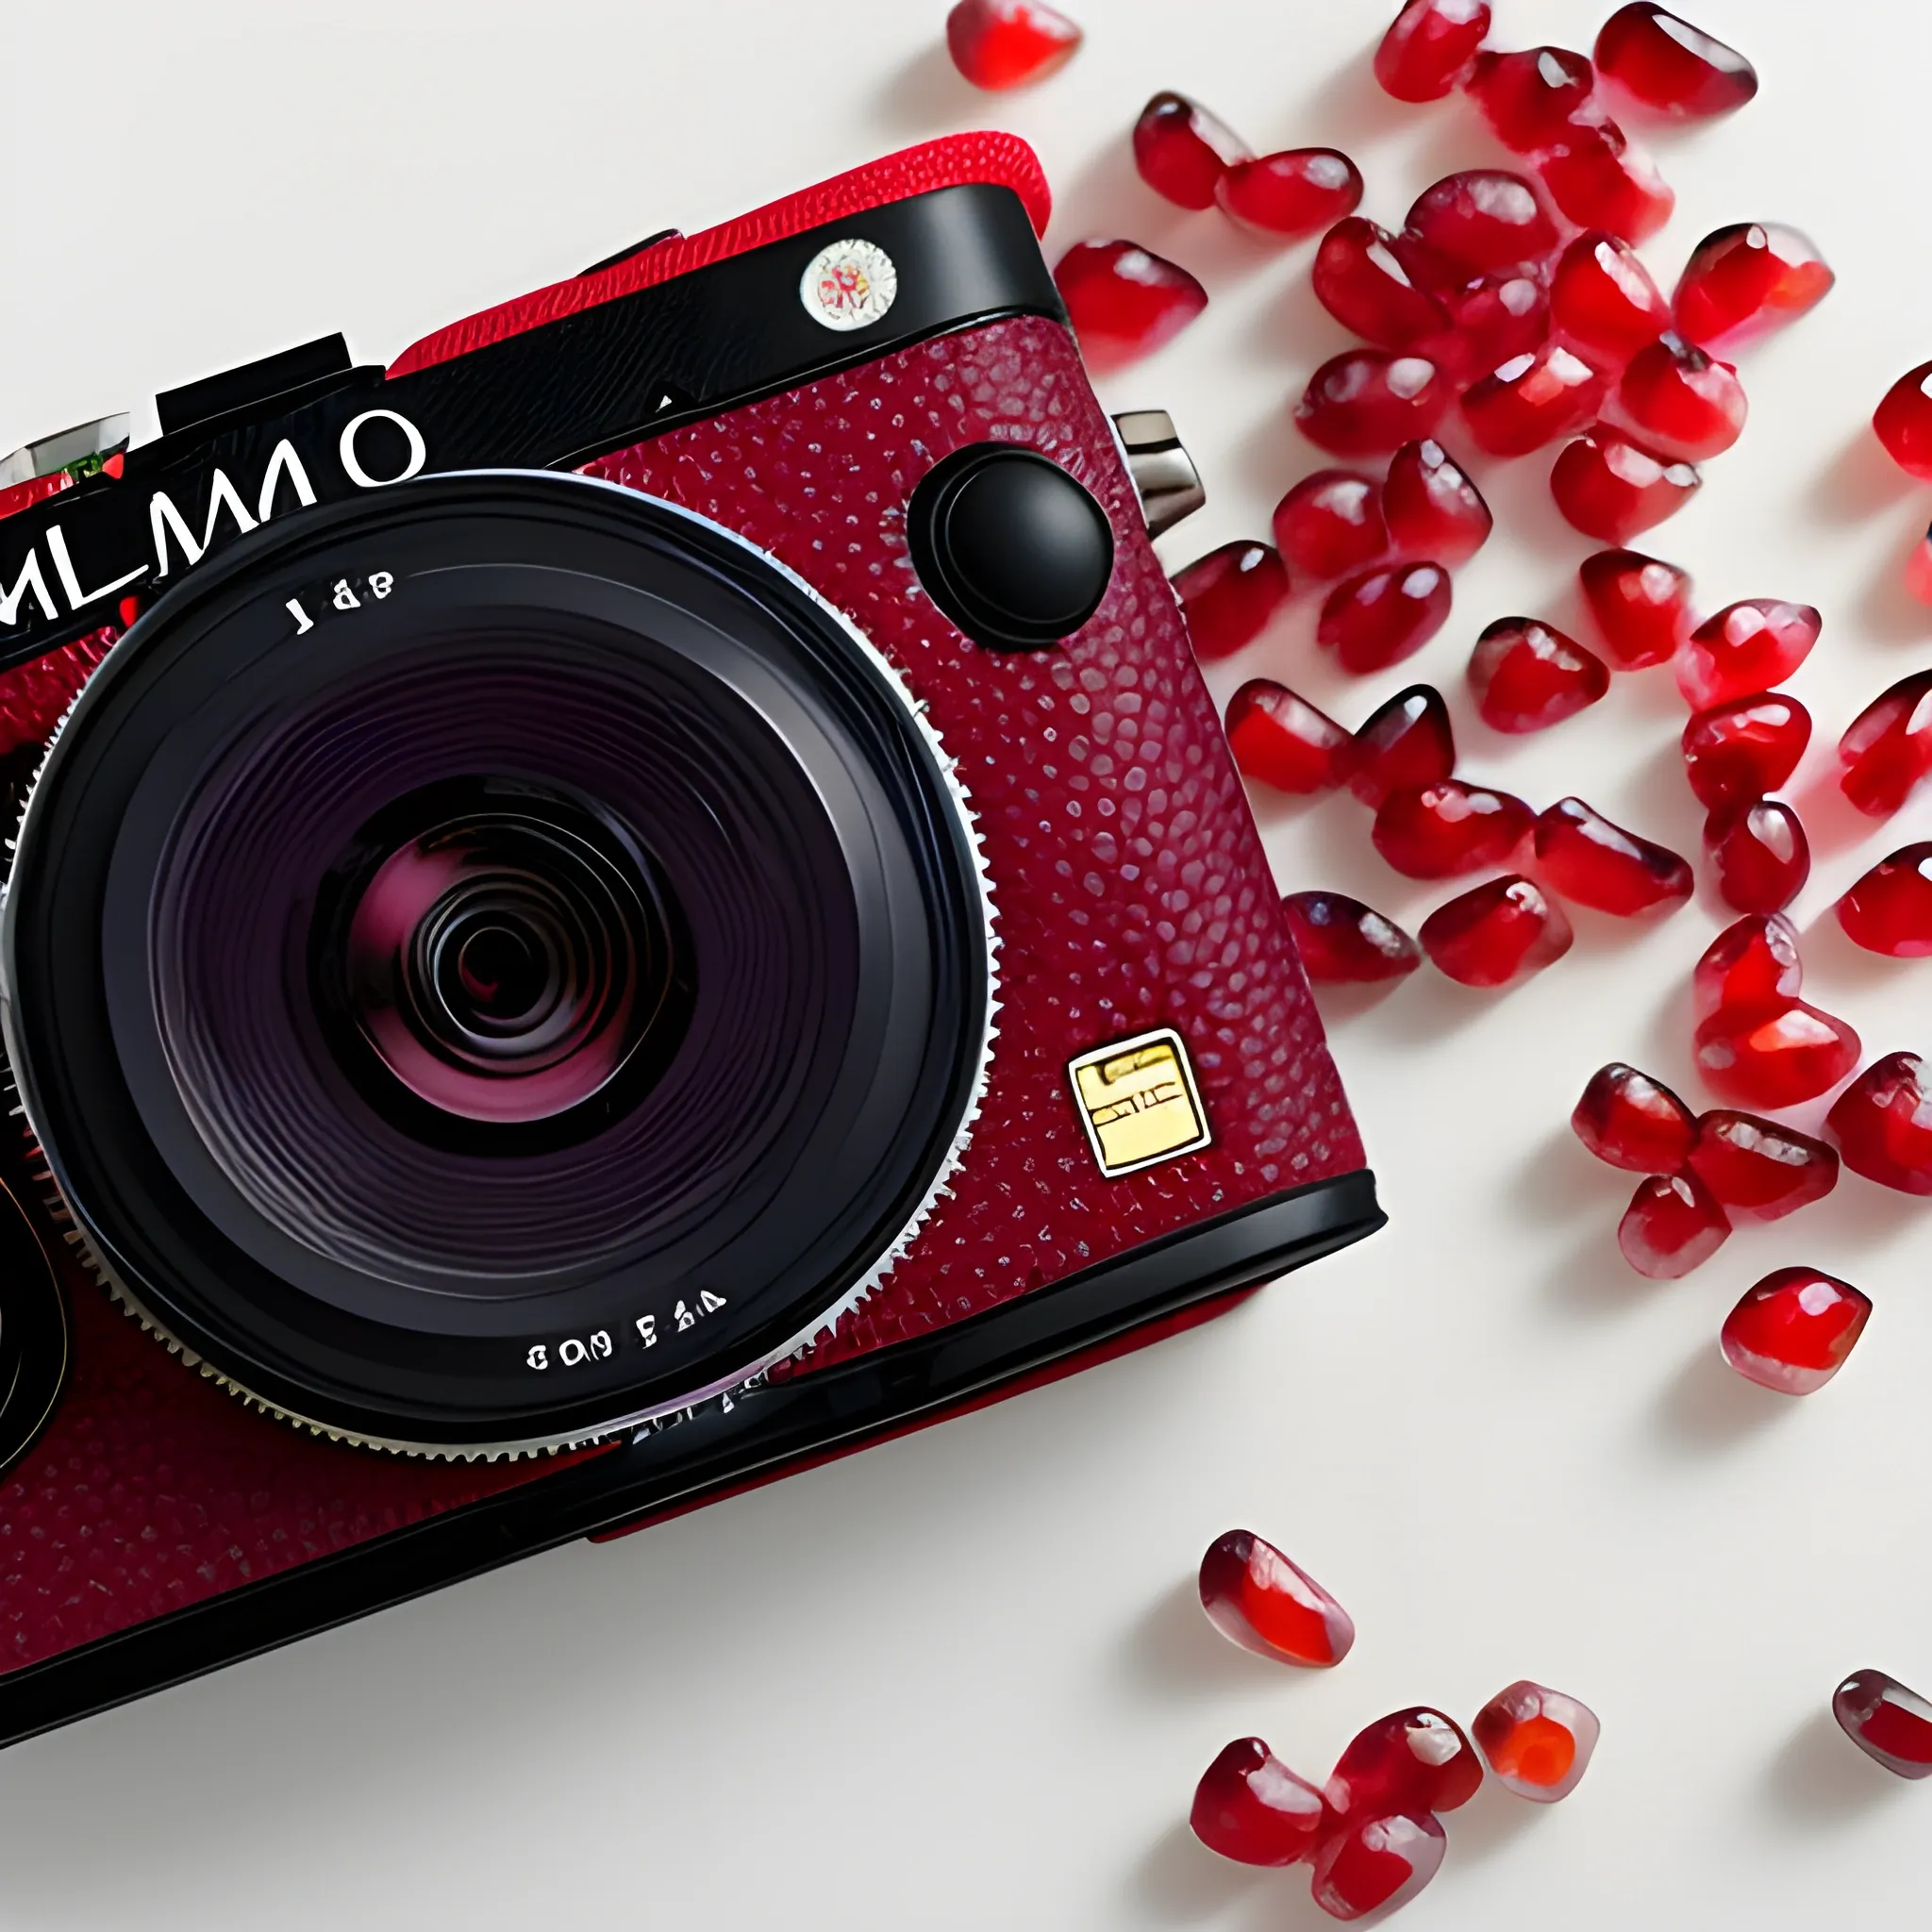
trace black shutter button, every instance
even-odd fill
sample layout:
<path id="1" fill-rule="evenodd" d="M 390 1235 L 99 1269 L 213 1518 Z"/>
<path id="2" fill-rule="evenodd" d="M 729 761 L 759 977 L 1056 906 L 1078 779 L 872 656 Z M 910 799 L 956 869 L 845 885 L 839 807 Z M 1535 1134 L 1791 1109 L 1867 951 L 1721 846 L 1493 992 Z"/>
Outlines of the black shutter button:
<path id="1" fill-rule="evenodd" d="M 1070 637 L 1091 618 L 1106 592 L 1113 567 L 1114 539 L 1105 512 L 1091 494 L 1060 466 L 1033 452 L 1006 445 L 978 444 L 958 452 L 936 467 L 919 485 L 908 508 L 908 533 L 915 567 L 936 605 L 969 639 L 995 650 L 1039 650 Z"/>

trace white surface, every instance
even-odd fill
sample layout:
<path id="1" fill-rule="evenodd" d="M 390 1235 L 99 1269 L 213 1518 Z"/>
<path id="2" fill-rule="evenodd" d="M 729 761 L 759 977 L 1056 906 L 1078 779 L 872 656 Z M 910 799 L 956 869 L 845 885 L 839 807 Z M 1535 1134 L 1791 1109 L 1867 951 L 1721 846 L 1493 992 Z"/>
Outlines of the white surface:
<path id="1" fill-rule="evenodd" d="M 1518 1674 L 1573 1690 L 1602 1713 L 1603 1745 L 1578 1794 L 1548 1812 L 1488 1792 L 1452 1821 L 1449 1862 L 1403 1924 L 1512 1931 L 1918 1923 L 1926 1791 L 1860 1760 L 1824 1714 L 1838 1676 L 1871 1662 L 1932 1690 L 1932 1542 L 1924 1535 L 1928 1212 L 1856 1180 L 1786 1227 L 1743 1235 L 1690 1280 L 1653 1288 L 1624 1271 L 1612 1241 L 1626 1186 L 1571 1143 L 1564 1119 L 1587 1074 L 1614 1056 L 1689 1083 L 1686 975 L 1719 917 L 1702 905 L 1643 933 L 1584 915 L 1573 957 L 1512 997 L 1470 996 L 1426 974 L 1334 1030 L 1393 1221 L 1386 1235 L 1272 1291 L 1229 1320 L 1096 1373 L 603 1549 L 571 1548 L 0 1756 L 0 1926 L 175 1926 L 1273 1927 L 1318 1924 L 1301 1878 L 1223 1867 L 1184 1834 L 1193 1778 L 1224 1740 L 1256 1730 L 1317 1777 L 1359 1724 L 1417 1699 L 1464 1716 Z M 1277 255 L 1155 202 L 1129 173 L 1124 131 L 1154 88 L 1191 90 L 1261 145 L 1339 142 L 1370 175 L 1369 212 L 1390 224 L 1438 173 L 1499 159 L 1465 106 L 1398 109 L 1367 78 L 1382 0 L 1083 0 L 1089 48 L 1043 91 L 1005 101 L 973 96 L 935 50 L 945 0 L 312 4 L 17 5 L 0 16 L 9 154 L 1 182 L 0 447 L 339 325 L 364 359 L 674 222 L 690 231 L 902 143 L 981 123 L 1033 138 L 1061 198 L 1053 242 L 1125 231 L 1201 272 L 1215 306 L 1168 354 L 1108 386 L 1108 402 L 1171 407 L 1208 476 L 1212 507 L 1166 541 L 1174 563 L 1247 533 L 1314 458 L 1285 414 L 1312 364 L 1342 341 L 1307 291 L 1307 247 Z M 1927 657 L 1932 625 L 1893 586 L 1932 498 L 1892 475 L 1862 425 L 1888 380 L 1932 351 L 1932 258 L 1923 233 L 1928 15 L 1902 6 L 1696 0 L 1694 15 L 1758 60 L 1765 91 L 1735 122 L 1657 145 L 1682 211 L 1648 255 L 1667 281 L 1699 235 L 1730 219 L 1786 219 L 1812 231 L 1841 277 L 1824 308 L 1745 362 L 1755 418 L 1697 504 L 1652 541 L 1696 570 L 1707 604 L 1765 593 L 1818 603 L 1825 641 L 1795 682 L 1821 726 L 1802 787 L 1819 858 L 1806 924 L 1879 852 L 1932 830 L 1932 799 L 1874 837 L 1814 788 L 1853 709 Z M 1457 619 L 1418 661 L 1351 690 L 1315 662 L 1307 608 L 1215 683 L 1271 669 L 1350 721 L 1417 675 L 1450 692 L 1472 770 L 1542 802 L 1568 789 L 1689 852 L 1699 824 L 1671 747 L 1683 712 L 1665 676 L 1624 679 L 1597 711 L 1526 744 L 1495 741 L 1472 724 L 1459 672 L 1480 624 L 1513 610 L 1564 618 L 1580 542 L 1556 520 L 1537 458 L 1485 478 L 1504 533 L 1458 580 Z M 1238 1524 L 1274 1537 L 1341 1595 L 1362 1635 L 1340 1672 L 1300 1676 L 1224 1646 L 1190 1604 L 1192 1565 L 1210 1536 Z M 1877 1300 L 1872 1330 L 1834 1387 L 1798 1405 L 1751 1390 L 1718 1362 L 1717 1323 L 1757 1274 L 1799 1258 L 1846 1274 Z M 1823 927 L 1807 943 L 1812 988 L 1878 1051 L 1932 1044 L 1920 968 L 1867 959 Z M 1412 924 L 1428 903 L 1374 861 L 1358 808 L 1340 800 L 1269 826 L 1283 885 L 1352 888 Z M 1610 0 L 1497 0 L 1502 38 L 1587 45 Z"/>

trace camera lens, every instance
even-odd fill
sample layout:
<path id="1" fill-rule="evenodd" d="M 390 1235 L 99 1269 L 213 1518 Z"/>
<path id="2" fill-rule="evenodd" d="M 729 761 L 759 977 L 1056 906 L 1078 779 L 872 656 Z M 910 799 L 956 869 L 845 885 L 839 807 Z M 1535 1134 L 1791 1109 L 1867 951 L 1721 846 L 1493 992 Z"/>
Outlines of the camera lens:
<path id="1" fill-rule="evenodd" d="M 0 1017 L 31 1117 L 75 1217 L 108 1270 L 155 1324 L 270 1407 L 352 1437 L 433 1451 L 515 1448 L 580 1440 L 725 1387 L 790 1349 L 875 1281 L 957 1158 L 984 1067 L 991 997 L 988 917 L 974 838 L 943 757 L 894 677 L 859 634 L 765 556 L 696 517 L 576 478 L 506 475 L 430 478 L 266 526 L 191 575 L 118 647 L 64 727 L 28 806 L 0 934 Z"/>

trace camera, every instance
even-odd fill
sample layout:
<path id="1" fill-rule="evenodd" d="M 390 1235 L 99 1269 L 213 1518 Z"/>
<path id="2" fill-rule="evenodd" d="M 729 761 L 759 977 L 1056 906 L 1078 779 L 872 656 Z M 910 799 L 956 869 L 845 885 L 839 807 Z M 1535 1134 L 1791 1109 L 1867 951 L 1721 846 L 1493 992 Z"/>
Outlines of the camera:
<path id="1" fill-rule="evenodd" d="M 336 337 L 159 395 L 154 441 L 109 418 L 22 451 L 0 491 L 0 773 L 22 810 L 0 921 L 0 1021 L 18 1104 L 0 1149 L 0 1742 L 22 1737 L 543 1547 L 614 1535 L 1153 1341 L 1381 1224 L 1373 1183 L 1232 765 L 1148 534 L 1200 499 L 1168 418 L 1102 413 L 1039 248 L 1046 188 L 1023 142 L 985 134 L 914 148 L 691 239 L 671 234 L 420 341 L 391 367 L 358 366 Z"/>

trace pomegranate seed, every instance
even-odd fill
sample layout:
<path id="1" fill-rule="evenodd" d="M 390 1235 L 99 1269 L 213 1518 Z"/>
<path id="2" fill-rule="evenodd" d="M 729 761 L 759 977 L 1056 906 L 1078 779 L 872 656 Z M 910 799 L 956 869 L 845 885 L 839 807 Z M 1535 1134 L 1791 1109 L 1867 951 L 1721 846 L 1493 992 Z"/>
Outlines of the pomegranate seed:
<path id="1" fill-rule="evenodd" d="M 1587 1769 L 1601 1731 L 1598 1718 L 1577 1699 L 1524 1679 L 1509 1686 L 1484 1706 L 1470 1728 L 1491 1770 L 1512 1793 L 1538 1803 L 1557 1802 L 1574 1790 Z"/>
<path id="2" fill-rule="evenodd" d="M 1675 195 L 1644 154 L 1631 145 L 1616 122 L 1606 119 L 1596 125 L 1580 126 L 1538 162 L 1538 174 L 1559 211 L 1580 228 L 1603 230 L 1632 244 L 1643 242 L 1664 226 L 1675 208 Z"/>
<path id="3" fill-rule="evenodd" d="M 1290 579 L 1277 552 L 1269 545 L 1246 541 L 1224 544 L 1180 571 L 1173 584 L 1182 607 L 1196 657 L 1205 659 L 1222 658 L 1241 649 L 1265 630 L 1290 593 Z"/>
<path id="4" fill-rule="evenodd" d="M 1357 1920 L 1374 1912 L 1397 1910 L 1419 1893 L 1439 1871 L 1446 1850 L 1446 1833 L 1434 1816 L 1424 1813 L 1355 1819 L 1324 1837 L 1314 1860 L 1313 1900 L 1322 1910 L 1340 1921 Z"/>
<path id="5" fill-rule="evenodd" d="M 1553 342 L 1503 364 L 1468 390 L 1462 399 L 1463 413 L 1476 443 L 1490 454 L 1503 458 L 1525 455 L 1571 432 L 1595 416 L 1607 386 L 1603 375 L 1563 347 Z"/>
<path id="6" fill-rule="evenodd" d="M 1545 809 L 1536 825 L 1536 857 L 1541 875 L 1563 899 L 1617 916 L 1627 917 L 1659 908 L 1669 912 L 1690 896 L 1695 880 L 1689 863 L 1673 852 L 1612 824 L 1577 797 L 1568 797 Z"/>
<path id="7" fill-rule="evenodd" d="M 1245 775 L 1291 794 L 1311 795 L 1331 790 L 1341 781 L 1343 754 L 1351 741 L 1348 732 L 1297 694 L 1271 679 L 1257 678 L 1243 684 L 1230 700 L 1226 715 L 1226 733 L 1238 767 Z"/>
<path id="8" fill-rule="evenodd" d="M 1374 984 L 1407 976 L 1420 964 L 1422 954 L 1415 941 L 1392 923 L 1359 901 L 1337 892 L 1307 891 L 1286 895 L 1282 902 L 1302 962 L 1312 985 Z"/>
<path id="9" fill-rule="evenodd" d="M 1907 590 L 1918 602 L 1932 604 L 1932 534 L 1928 534 L 1915 544 L 1907 556 L 1904 577 Z"/>
<path id="10" fill-rule="evenodd" d="M 1248 227 L 1273 237 L 1297 240 L 1320 231 L 1358 207 L 1364 191 L 1363 177 L 1351 158 L 1335 148 L 1314 147 L 1287 150 L 1257 158 L 1236 159 L 1224 169 L 1216 186 L 1216 200 L 1226 214 Z"/>
<path id="11" fill-rule="evenodd" d="M 1321 448 L 1342 456 L 1387 455 L 1408 441 L 1429 435 L 1450 403 L 1451 390 L 1435 364 L 1424 358 L 1370 349 L 1345 352 L 1329 359 L 1315 372 L 1295 412 L 1301 432 Z"/>
<path id="12" fill-rule="evenodd" d="M 1602 118 L 1602 108 L 1594 102 L 1595 71 L 1589 58 L 1560 47 L 1542 46 L 1511 53 L 1479 53 L 1465 87 L 1500 142 L 1517 153 L 1533 155 L 1560 143 L 1574 125 Z"/>
<path id="13" fill-rule="evenodd" d="M 1625 1063 L 1609 1063 L 1593 1074 L 1572 1115 L 1572 1127 L 1590 1153 L 1616 1168 L 1648 1174 L 1674 1173 L 1686 1165 L 1696 1135 L 1696 1120 L 1674 1091 Z"/>
<path id="14" fill-rule="evenodd" d="M 1441 98 L 1451 92 L 1469 67 L 1490 28 L 1491 10 L 1486 0 L 1408 0 L 1385 34 L 1374 58 L 1374 73 L 1384 91 L 1400 101 L 1418 103 Z"/>
<path id="15" fill-rule="evenodd" d="M 1616 11 L 1600 30 L 1595 46 L 1596 66 L 1634 98 L 1657 111 L 1683 120 L 1726 114 L 1753 99 L 1759 86 L 1755 69 L 1742 55 L 1648 0 L 1640 0 Z"/>
<path id="16" fill-rule="evenodd" d="M 1932 957 L 1932 842 L 1918 842 L 1899 849 L 1867 872 L 1838 902 L 1836 909 L 1840 925 L 1855 943 L 1871 952 L 1895 958 L 1911 958 Z"/>
<path id="17" fill-rule="evenodd" d="M 1379 707 L 1357 731 L 1345 761 L 1350 790 L 1364 803 L 1377 809 L 1395 791 L 1421 788 L 1447 778 L 1455 772 L 1456 751 L 1449 713 L 1441 693 L 1431 686 L 1420 685 L 1406 689 Z"/>
<path id="18" fill-rule="evenodd" d="M 1796 1266 L 1774 1270 L 1747 1291 L 1725 1319 L 1720 1336 L 1725 1362 L 1749 1380 L 1777 1392 L 1797 1396 L 1814 1392 L 1831 1380 L 1854 1348 L 1872 1312 L 1872 1302 L 1858 1289 L 1809 1267 Z"/>
<path id="19" fill-rule="evenodd" d="M 1740 436 L 1748 411 L 1745 392 L 1734 370 L 1668 332 L 1632 358 L 1619 385 L 1615 398 L 1620 416 L 1652 449 L 1689 461 L 1700 461 L 1727 452 Z"/>
<path id="20" fill-rule="evenodd" d="M 1932 481 L 1932 361 L 1916 367 L 1892 385 L 1874 412 L 1873 427 L 1886 449 L 1904 471 L 1919 480 Z"/>
<path id="21" fill-rule="evenodd" d="M 1601 658 L 1553 627 L 1526 618 L 1505 618 L 1486 627 L 1475 645 L 1468 668 L 1468 678 L 1483 720 L 1496 730 L 1517 735 L 1546 728 L 1598 702 L 1608 691 L 1611 675 Z"/>
<path id="22" fill-rule="evenodd" d="M 1703 1022 L 1695 1035 L 1695 1059 L 1707 1082 L 1721 1098 L 1741 1108 L 1776 1110 L 1816 1098 L 1854 1072 L 1861 1051 L 1857 1035 L 1846 1023 L 1801 1001 L 1764 1010 L 1723 1009 Z"/>
<path id="23" fill-rule="evenodd" d="M 1424 923 L 1419 936 L 1424 950 L 1445 975 L 1466 986 L 1488 989 L 1508 986 L 1542 970 L 1569 951 L 1574 935 L 1562 912 L 1532 880 L 1514 874 L 1481 885 L 1440 907 Z"/>
<path id="24" fill-rule="evenodd" d="M 1198 1576 L 1203 1609 L 1221 1633 L 1241 1647 L 1265 1657 L 1317 1668 L 1331 1667 L 1342 1661 L 1356 1640 L 1353 1620 L 1333 1597 L 1274 1546 L 1246 1530 L 1224 1533 L 1205 1553 Z"/>
<path id="25" fill-rule="evenodd" d="M 1614 430 L 1600 424 L 1567 445 L 1557 458 L 1551 478 L 1552 493 L 1564 517 L 1577 529 L 1603 541 L 1620 544 L 1671 517 L 1701 487 L 1701 476 L 1693 466 L 1654 456 Z"/>
<path id="26" fill-rule="evenodd" d="M 1449 315 L 1449 333 L 1422 343 L 1422 351 L 1465 384 L 1521 356 L 1534 353 L 1548 340 L 1550 328 L 1549 294 L 1541 264 L 1481 275 L 1454 287 L 1431 289 Z M 1412 244 L 1402 252 L 1412 264 L 1423 252 Z"/>
<path id="27" fill-rule="evenodd" d="M 1364 340 L 1388 349 L 1403 350 L 1448 328 L 1448 312 L 1432 296 L 1415 286 L 1392 247 L 1394 238 L 1373 222 L 1352 215 L 1336 224 L 1324 238 L 1313 263 L 1312 283 L 1317 298 L 1334 318 Z"/>
<path id="28" fill-rule="evenodd" d="M 1332 1813 L 1339 1819 L 1385 1816 L 1392 1812 L 1436 1813 L 1457 1809 L 1474 1796 L 1483 1777 L 1481 1762 L 1464 1731 L 1448 1717 L 1433 1707 L 1414 1707 L 1390 1714 L 1357 1733 L 1339 1759 L 1324 1791 Z"/>
<path id="29" fill-rule="evenodd" d="M 1640 1182 L 1618 1228 L 1618 1242 L 1624 1258 L 1636 1272 L 1653 1280 L 1679 1279 L 1708 1260 L 1729 1237 L 1731 1225 L 1721 1206 L 1694 1174 L 1652 1175 Z"/>
<path id="30" fill-rule="evenodd" d="M 1693 1009 L 1700 1022 L 1722 1013 L 1743 1014 L 1778 1010 L 1796 999 L 1802 988 L 1803 974 L 1795 929 L 1786 918 L 1775 916 L 1744 917 L 1724 929 L 1701 957 L 1693 975 Z"/>
<path id="31" fill-rule="evenodd" d="M 1427 786 L 1391 793 L 1378 809 L 1371 837 L 1377 850 L 1393 870 L 1414 879 L 1441 879 L 1509 864 L 1534 826 L 1531 808 L 1513 796 L 1445 778 Z"/>
<path id="32" fill-rule="evenodd" d="M 1285 493 L 1274 511 L 1274 533 L 1282 556 L 1301 575 L 1325 580 L 1357 572 L 1383 557 L 1389 549 L 1389 533 L 1385 520 L 1382 486 L 1370 477 L 1341 470 L 1324 468 L 1304 478 Z"/>
<path id="33" fill-rule="evenodd" d="M 1247 146 L 1210 112 L 1177 92 L 1163 90 L 1147 102 L 1133 128 L 1132 144 L 1138 171 L 1145 182 L 1165 199 L 1192 211 L 1213 207 L 1222 176 L 1231 164 L 1252 158 Z"/>
<path id="34" fill-rule="evenodd" d="M 1006 91 L 1041 80 L 1066 63 L 1082 43 L 1082 31 L 1072 20 L 1038 0 L 959 0 L 947 16 L 946 31 L 949 50 L 957 69 L 970 83 L 988 91 Z"/>
<path id="35" fill-rule="evenodd" d="M 1551 288 L 1551 324 L 1565 342 L 1602 368 L 1620 368 L 1671 325 L 1671 307 L 1632 248 L 1621 239 L 1598 231 L 1579 236 L 1566 247 L 1557 265 Z"/>
<path id="36" fill-rule="evenodd" d="M 1900 1051 L 1877 1060 L 1846 1088 L 1833 1104 L 1824 1123 L 1824 1134 L 1840 1151 L 1844 1165 L 1870 1181 L 1913 1195 L 1932 1195 L 1932 1096 L 1927 1095 L 1920 1057 Z"/>
<path id="37" fill-rule="evenodd" d="M 1450 569 L 1466 561 L 1484 546 L 1494 522 L 1481 492 L 1440 443 L 1424 438 L 1405 445 L 1394 454 L 1383 490 L 1383 509 L 1394 546 L 1406 556 L 1433 558 Z"/>
<path id="38" fill-rule="evenodd" d="M 1915 1780 L 1932 1774 L 1932 1707 L 1902 1684 L 1880 1671 L 1864 1669 L 1840 1684 L 1833 1698 L 1833 1712 L 1841 1727 L 1868 1757 L 1900 1776 Z"/>
<path id="39" fill-rule="evenodd" d="M 1739 224 L 1712 232 L 1694 250 L 1674 294 L 1674 311 L 1678 334 L 1702 346 L 1738 345 L 1788 324 L 1812 309 L 1833 287 L 1835 276 L 1807 238 L 1792 229 L 1769 224 Z"/>
<path id="40" fill-rule="evenodd" d="M 1853 722 L 1840 741 L 1840 789 L 1855 807 L 1871 817 L 1885 817 L 1898 810 L 1932 768 L 1932 673 L 1920 673 L 1903 679 L 1887 690 Z"/>
<path id="41" fill-rule="evenodd" d="M 1694 631 L 1677 663 L 1677 682 L 1687 701 L 1699 709 L 1730 700 L 1765 692 L 1789 678 L 1807 658 L 1819 636 L 1823 620 L 1813 607 L 1754 598 L 1733 604 L 1705 621 Z"/>
<path id="42" fill-rule="evenodd" d="M 1055 279 L 1089 364 L 1099 371 L 1117 368 L 1164 345 L 1205 309 L 1208 301 L 1204 288 L 1189 272 L 1129 241 L 1087 241 L 1071 247 L 1055 271 Z"/>
<path id="43" fill-rule="evenodd" d="M 1317 642 L 1335 651 L 1343 669 L 1360 675 L 1389 667 L 1413 655 L 1440 631 L 1451 613 L 1452 592 L 1448 573 L 1431 561 L 1374 568 L 1341 584 L 1325 599 L 1317 625 Z"/>
<path id="44" fill-rule="evenodd" d="M 1676 566 L 1633 551 L 1621 549 L 1597 552 L 1578 566 L 1581 589 L 1615 668 L 1631 671 L 1670 660 L 1689 636 L 1691 580 L 1690 574 Z"/>
<path id="45" fill-rule="evenodd" d="M 1191 1813 L 1191 1824 L 1199 1840 L 1224 1857 L 1253 1866 L 1286 1867 L 1313 1857 L 1325 1815 L 1321 1791 L 1279 1761 L 1261 1739 L 1250 1738 L 1232 1742 L 1220 1753 L 1198 1783 Z"/>
<path id="46" fill-rule="evenodd" d="M 1708 809 L 1717 810 L 1746 803 L 1777 790 L 1792 775 L 1809 741 L 1812 718 L 1800 701 L 1781 693 L 1758 692 L 1697 711 L 1685 726 L 1681 741 L 1688 779 L 1694 794 Z"/>
<path id="47" fill-rule="evenodd" d="M 1768 1222 L 1777 1220 L 1831 1192 L 1837 1183 L 1840 1160 L 1829 1145 L 1777 1124 L 1749 1113 L 1723 1109 L 1707 1112 L 1697 1122 L 1695 1141 L 1688 1160 L 1695 1174 L 1732 1216 Z"/>
<path id="48" fill-rule="evenodd" d="M 1518 174 L 1494 170 L 1473 170 L 1448 175 L 1426 189 L 1408 210 L 1404 233 L 1466 278 L 1541 260 L 1556 252 L 1559 240 L 1556 225 L 1533 183 Z"/>
<path id="49" fill-rule="evenodd" d="M 1758 800 L 1712 811 L 1707 822 L 1704 841 L 1719 894 L 1726 905 L 1741 913 L 1765 915 L 1781 911 L 1796 898 L 1809 876 L 1810 856 L 1807 839 L 1795 808 L 1780 800 Z"/>

